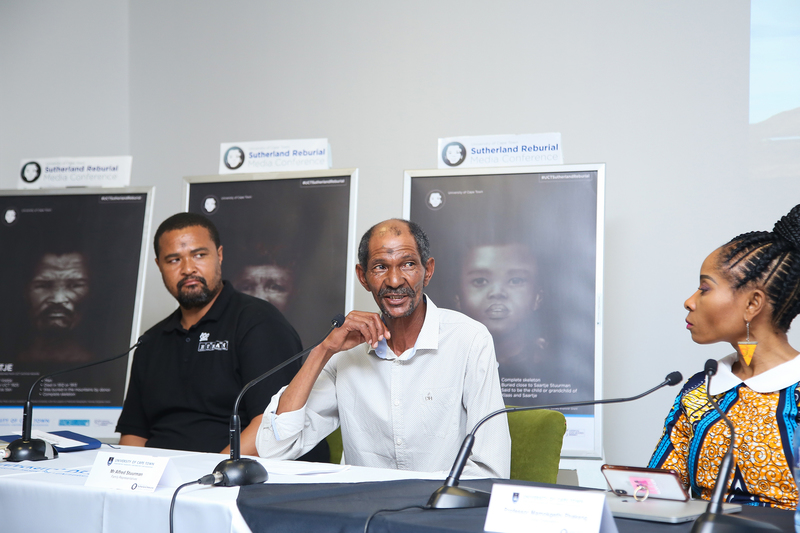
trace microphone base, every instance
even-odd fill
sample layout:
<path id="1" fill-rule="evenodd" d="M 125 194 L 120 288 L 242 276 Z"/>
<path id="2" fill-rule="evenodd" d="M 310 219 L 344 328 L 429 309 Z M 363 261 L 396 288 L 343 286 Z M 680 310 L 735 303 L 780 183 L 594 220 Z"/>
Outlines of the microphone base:
<path id="1" fill-rule="evenodd" d="M 446 509 L 467 508 L 488 507 L 490 497 L 490 493 L 473 489 L 450 486 L 443 485 L 433 493 L 426 504 L 426 508 L 431 509 Z"/>
<path id="2" fill-rule="evenodd" d="M 747 518 L 725 514 L 716 514 L 704 513 L 695 522 L 690 533 L 774 533 L 779 532 L 782 530 L 773 524 L 761 522 Z"/>
<path id="3" fill-rule="evenodd" d="M 26 441 L 20 438 L 10 443 L 7 447 L 5 453 L 5 460 L 10 462 L 50 460 L 58 457 L 58 451 L 49 443 L 41 439 L 33 439 Z"/>
<path id="4" fill-rule="evenodd" d="M 224 460 L 217 465 L 214 470 L 214 474 L 222 474 L 223 480 L 214 485 L 223 486 L 242 486 L 262 483 L 268 480 L 268 474 L 264 466 L 255 460 L 246 458 L 241 458 L 236 460 L 230 459 Z"/>

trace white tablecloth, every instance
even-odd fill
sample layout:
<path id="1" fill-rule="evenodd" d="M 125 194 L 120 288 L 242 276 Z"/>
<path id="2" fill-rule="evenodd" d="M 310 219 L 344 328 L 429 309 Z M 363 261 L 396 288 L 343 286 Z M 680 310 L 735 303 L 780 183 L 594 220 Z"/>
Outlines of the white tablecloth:
<path id="1" fill-rule="evenodd" d="M 62 454 L 56 459 L 48 461 L 12 463 L 0 462 L 0 531 L 7 533 L 34 531 L 57 532 L 156 533 L 169 531 L 169 504 L 177 483 L 170 486 L 160 486 L 152 493 L 145 493 L 88 487 L 84 486 L 98 450 Z M 225 532 L 250 533 L 236 506 L 238 488 L 192 485 L 179 492 L 174 515 L 175 533 Z M 440 479 L 441 475 L 435 474 L 355 467 L 336 472 L 314 475 L 300 473 L 314 467 L 309 464 L 259 460 L 269 471 L 269 483 L 319 483 L 377 481 L 397 479 Z M 179 474 L 181 483 L 195 480 L 210 472 L 226 456 L 158 449 L 114 446 L 119 453 L 169 457 Z M 102 451 L 112 451 L 103 445 Z"/>

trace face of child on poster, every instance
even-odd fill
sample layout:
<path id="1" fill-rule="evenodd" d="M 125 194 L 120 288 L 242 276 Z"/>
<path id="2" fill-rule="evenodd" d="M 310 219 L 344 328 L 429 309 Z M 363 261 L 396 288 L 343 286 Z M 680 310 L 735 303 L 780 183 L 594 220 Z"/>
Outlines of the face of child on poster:
<path id="1" fill-rule="evenodd" d="M 294 274 L 290 269 L 276 264 L 246 265 L 234 280 L 234 287 L 244 293 L 270 302 L 284 314 L 294 291 Z"/>
<path id="2" fill-rule="evenodd" d="M 529 247 L 523 244 L 514 244 L 481 245 L 473 247 L 466 255 L 462 264 L 459 288 L 456 303 L 459 310 L 486 325 L 493 337 L 499 363 L 505 356 L 513 356 L 523 350 L 529 338 L 528 333 L 532 326 L 533 315 L 542 303 L 542 292 L 539 285 L 537 262 Z"/>

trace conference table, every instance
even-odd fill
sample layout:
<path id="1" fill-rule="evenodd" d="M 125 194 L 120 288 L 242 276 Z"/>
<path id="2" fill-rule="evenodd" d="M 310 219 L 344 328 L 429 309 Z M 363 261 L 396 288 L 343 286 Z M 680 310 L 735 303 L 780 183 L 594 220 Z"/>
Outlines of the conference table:
<path id="1" fill-rule="evenodd" d="M 183 489 L 177 497 L 174 513 L 174 532 L 211 532 L 256 533 L 276 531 L 363 531 L 365 518 L 377 509 L 394 509 L 408 505 L 424 505 L 429 494 L 442 483 L 442 475 L 437 474 L 347 466 L 258 459 L 270 474 L 266 484 L 241 488 L 192 485 Z M 169 503 L 179 482 L 157 487 L 153 493 L 84 486 L 98 451 L 167 457 L 181 483 L 195 480 L 210 473 L 224 455 L 105 445 L 101 449 L 61 454 L 58 458 L 50 461 L 12 463 L 0 462 L 0 531 L 11 533 L 33 530 L 58 532 L 147 533 L 169 532 Z M 418 532 L 482 532 L 486 513 L 484 509 L 412 510 L 379 514 L 371 522 L 369 532 Z M 691 523 L 674 525 L 621 519 L 615 519 L 619 532 L 682 533 L 691 529 Z M 767 520 L 789 531 L 793 526 L 793 512 L 747 508 L 744 514 L 760 520 Z M 461 485 L 490 490 L 494 480 L 463 480 Z M 520 484 L 543 485 L 512 481 Z"/>

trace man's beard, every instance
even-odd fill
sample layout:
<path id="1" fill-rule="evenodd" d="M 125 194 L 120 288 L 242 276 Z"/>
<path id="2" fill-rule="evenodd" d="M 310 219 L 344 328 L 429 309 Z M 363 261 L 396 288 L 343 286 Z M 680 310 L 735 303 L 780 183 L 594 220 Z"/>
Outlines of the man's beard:
<path id="1" fill-rule="evenodd" d="M 57 336 L 66 334 L 73 329 L 77 322 L 74 311 L 58 303 L 51 303 L 40 312 L 35 319 L 36 326 L 40 333 L 46 336 Z M 55 318 L 51 314 L 59 314 Z"/>
<path id="2" fill-rule="evenodd" d="M 379 306 L 384 316 L 391 319 L 408 317 L 414 312 L 417 306 L 418 302 L 415 301 L 416 292 L 409 287 L 403 287 L 395 289 L 391 289 L 385 287 L 379 290 L 378 295 Z M 384 304 L 384 297 L 391 295 L 405 295 L 409 297 L 409 308 L 403 315 L 395 317 L 391 316 Z"/>
<path id="3" fill-rule="evenodd" d="M 179 281 L 177 285 L 178 290 L 176 299 L 181 307 L 185 309 L 196 309 L 201 308 L 208 304 L 221 290 L 221 282 L 213 291 L 209 288 L 205 279 L 200 276 L 189 276 Z M 181 290 L 187 281 L 198 281 L 202 284 L 199 288 L 189 293 L 183 293 Z"/>

